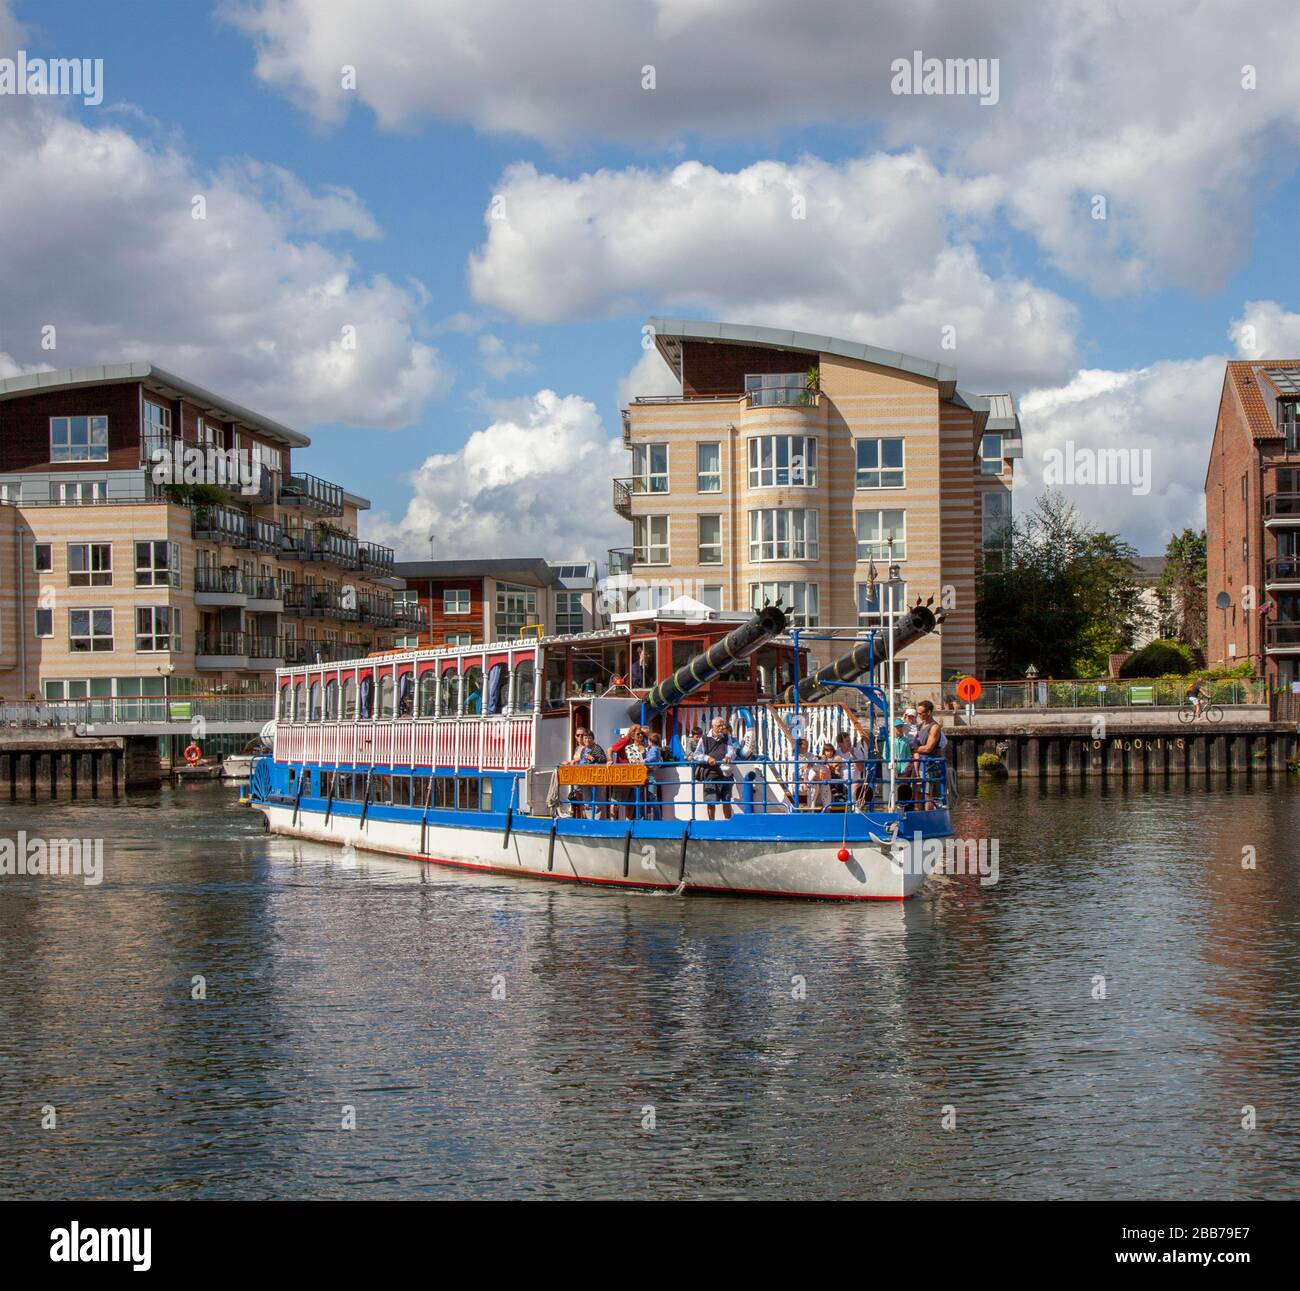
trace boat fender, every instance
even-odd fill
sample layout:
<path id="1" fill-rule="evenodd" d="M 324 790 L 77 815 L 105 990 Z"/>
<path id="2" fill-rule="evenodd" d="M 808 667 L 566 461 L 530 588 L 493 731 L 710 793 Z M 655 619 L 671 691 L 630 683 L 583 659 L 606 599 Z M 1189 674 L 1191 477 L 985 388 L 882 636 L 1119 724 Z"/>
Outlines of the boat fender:
<path id="1" fill-rule="evenodd" d="M 502 845 L 503 849 L 508 847 L 512 831 L 513 807 L 507 807 Z"/>
<path id="2" fill-rule="evenodd" d="M 681 841 L 679 872 L 679 889 L 685 880 L 688 842 L 690 834 L 690 827 L 688 822 L 687 827 L 683 833 Z"/>
<path id="3" fill-rule="evenodd" d="M 625 839 L 623 862 L 623 876 L 625 879 L 629 877 L 630 851 L 632 836 L 632 830 L 630 826 L 626 832 Z"/>
<path id="4" fill-rule="evenodd" d="M 553 871 L 554 854 L 556 834 L 559 822 L 559 816 L 552 818 L 549 838 L 547 867 L 548 873 Z"/>
<path id="5" fill-rule="evenodd" d="M 852 854 L 847 847 L 841 847 L 836 854 L 838 860 L 842 863 L 847 864 L 852 858 Z"/>

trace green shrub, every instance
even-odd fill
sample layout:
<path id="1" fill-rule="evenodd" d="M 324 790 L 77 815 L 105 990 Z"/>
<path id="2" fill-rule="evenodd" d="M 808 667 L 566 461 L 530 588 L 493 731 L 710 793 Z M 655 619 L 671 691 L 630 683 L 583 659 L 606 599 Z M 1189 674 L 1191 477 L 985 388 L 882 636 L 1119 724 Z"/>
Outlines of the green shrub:
<path id="1" fill-rule="evenodd" d="M 977 767 L 980 772 L 996 776 L 1004 776 L 1008 774 L 1006 766 L 998 754 L 991 752 L 986 752 L 977 755 Z"/>
<path id="2" fill-rule="evenodd" d="M 1180 642 L 1169 640 L 1156 640 L 1129 656 L 1118 671 L 1121 678 L 1139 678 L 1164 675 L 1185 675 L 1195 669 L 1196 661 L 1190 648 Z"/>

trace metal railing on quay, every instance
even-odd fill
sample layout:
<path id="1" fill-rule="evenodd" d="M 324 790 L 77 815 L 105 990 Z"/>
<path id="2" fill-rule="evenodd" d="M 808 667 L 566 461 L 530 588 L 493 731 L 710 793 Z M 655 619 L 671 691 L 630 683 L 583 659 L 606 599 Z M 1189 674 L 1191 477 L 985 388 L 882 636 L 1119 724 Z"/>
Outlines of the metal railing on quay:
<path id="1" fill-rule="evenodd" d="M 188 725 L 196 716 L 215 722 L 262 724 L 274 718 L 275 696 L 268 693 L 232 694 L 186 694 L 165 696 L 109 697 L 52 701 L 10 701 L 0 704 L 0 726 L 26 728 L 145 723 Z"/>

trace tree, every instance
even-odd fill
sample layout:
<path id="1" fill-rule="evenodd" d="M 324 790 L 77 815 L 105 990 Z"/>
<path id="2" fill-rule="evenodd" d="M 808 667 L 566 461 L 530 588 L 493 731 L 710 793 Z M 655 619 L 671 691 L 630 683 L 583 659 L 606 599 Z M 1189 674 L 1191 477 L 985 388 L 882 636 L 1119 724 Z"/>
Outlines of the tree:
<path id="1" fill-rule="evenodd" d="M 1174 634 L 1176 639 L 1196 649 L 1204 650 L 1207 633 L 1207 532 L 1185 529 L 1169 539 L 1165 554 L 1165 565 L 1156 589 L 1163 611 L 1166 605 L 1175 629 Z"/>
<path id="2" fill-rule="evenodd" d="M 983 572 L 977 609 L 977 629 L 990 647 L 994 669 L 1005 676 L 1021 676 L 1032 663 L 1041 675 L 1058 677 L 1097 676 L 1106 673 L 1109 655 L 1129 650 L 1138 629 L 1149 618 L 1136 577 L 1135 549 L 1120 537 L 1091 528 L 1059 493 L 1047 492 L 1027 520 L 1010 525 L 1008 548 L 1002 568 Z"/>

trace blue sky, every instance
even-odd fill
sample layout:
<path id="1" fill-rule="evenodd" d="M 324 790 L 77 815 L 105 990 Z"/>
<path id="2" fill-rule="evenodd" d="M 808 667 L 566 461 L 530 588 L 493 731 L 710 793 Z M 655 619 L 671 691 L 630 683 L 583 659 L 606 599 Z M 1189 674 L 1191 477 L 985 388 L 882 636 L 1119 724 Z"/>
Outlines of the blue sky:
<path id="1" fill-rule="evenodd" d="M 1154 463 L 1152 495 L 1080 495 L 1086 514 L 1150 551 L 1195 514 L 1224 356 L 1300 350 L 1294 249 L 1298 74 L 1286 65 L 1290 8 L 1182 5 L 1113 7 L 1063 6 L 1058 24 L 1019 3 L 943 5 L 812 3 L 790 30 L 771 0 L 663 0 L 650 4 L 525 6 L 501 0 L 403 0 L 306 8 L 304 0 L 252 0 L 236 5 L 0 0 L 0 53 L 103 58 L 106 96 L 100 107 L 0 98 L 0 120 L 31 158 L 10 193 L 68 194 L 68 212 L 9 204 L 10 308 L 0 305 L 0 362 L 16 370 L 147 355 L 311 432 L 310 468 L 374 499 L 373 533 L 421 555 L 432 531 L 445 554 L 599 555 L 622 531 L 608 510 L 604 480 L 624 462 L 616 445 L 620 386 L 642 358 L 640 324 L 653 312 L 814 328 L 957 363 L 963 385 L 1016 393 L 1028 433 L 1022 507 L 1037 489 L 1038 449 L 1063 444 L 1148 444 Z M 890 59 L 913 49 L 1000 59 L 1002 102 L 902 99 L 888 91 Z M 177 204 L 191 188 L 211 198 L 202 256 L 188 255 L 183 210 L 161 227 L 149 195 Z M 356 316 L 366 362 L 346 371 L 320 359 L 335 323 Z M 35 337 L 48 309 L 61 326 L 58 356 L 42 353 Z M 810 217 L 782 223 L 786 194 L 806 191 Z M 341 63 L 357 66 L 358 89 L 344 94 L 335 84 Z M 957 321 L 957 353 L 940 353 L 939 328 Z M 483 217 L 495 194 L 509 213 L 497 227 Z M 1092 194 L 1107 196 L 1108 220 L 1090 219 Z M 624 392 L 663 380 L 643 366 Z M 648 93 L 638 81 L 647 62 L 662 82 Z M 137 270 L 152 245 L 159 251 L 143 285 Z M 96 166 L 105 137 L 117 165 Z M 70 281 L 47 290 L 62 263 Z"/>

